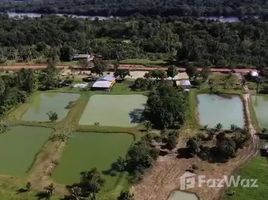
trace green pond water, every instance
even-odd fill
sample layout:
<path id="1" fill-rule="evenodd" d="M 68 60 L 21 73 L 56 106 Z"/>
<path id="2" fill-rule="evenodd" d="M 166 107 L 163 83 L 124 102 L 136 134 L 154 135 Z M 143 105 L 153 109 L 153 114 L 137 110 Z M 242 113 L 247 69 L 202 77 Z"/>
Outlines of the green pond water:
<path id="1" fill-rule="evenodd" d="M 27 111 L 26 111 L 22 117 L 22 120 L 27 121 L 49 121 L 47 113 L 50 111 L 56 112 L 58 115 L 58 120 L 62 120 L 67 114 L 70 110 L 66 108 L 68 106 L 69 102 L 76 101 L 80 96 L 79 94 L 63 93 L 40 93 L 42 94 L 35 95 L 31 98 L 30 102 L 30 106 Z"/>
<path id="2" fill-rule="evenodd" d="M 105 133 L 96 133 L 76 132 L 69 138 L 68 143 L 64 152 L 61 159 L 59 160 L 59 164 L 56 168 L 52 176 L 57 182 L 65 184 L 71 184 L 79 181 L 80 173 L 86 170 L 89 170 L 96 167 L 98 171 L 102 172 L 105 179 L 105 183 L 104 190 L 111 191 L 109 190 L 114 190 L 115 187 L 118 187 L 118 184 L 122 183 L 122 178 L 123 174 L 118 174 L 114 176 L 104 173 L 110 169 L 112 163 L 116 161 L 120 156 L 124 157 L 133 141 L 133 136 L 127 134 L 113 133 L 115 134 Z"/>
<path id="3" fill-rule="evenodd" d="M 18 126 L 14 126 L 16 127 L 11 127 L 8 131 L 0 135 L 0 174 L 5 174 L 14 176 L 19 177 L 23 177 L 31 166 L 33 162 L 35 157 L 40 150 L 43 145 L 48 139 L 52 129 L 36 127 Z"/>
<path id="4" fill-rule="evenodd" d="M 239 96 L 235 95 L 229 96 L 228 98 L 217 95 L 205 94 L 201 94 L 197 96 L 198 100 L 198 107 L 199 121 L 202 126 L 207 125 L 211 128 L 215 127 L 218 123 L 222 124 L 224 129 L 229 129 L 232 124 L 242 128 L 244 127 L 244 123 L 243 104 Z"/>
<path id="5" fill-rule="evenodd" d="M 199 199 L 195 194 L 187 192 L 181 191 L 174 191 L 170 196 L 168 199 L 169 200 L 199 200 Z"/>
<path id="6" fill-rule="evenodd" d="M 98 122 L 102 126 L 110 126 L 127 127 L 131 127 L 135 126 L 139 123 L 142 118 L 142 114 L 147 100 L 147 97 L 143 95 L 93 95 L 90 99 L 79 122 L 80 125 L 93 125 Z"/>
<path id="7" fill-rule="evenodd" d="M 266 95 L 258 95 L 256 96 L 252 96 L 252 101 L 254 108 L 256 116 L 261 127 L 264 128 L 268 129 L 268 96 Z"/>

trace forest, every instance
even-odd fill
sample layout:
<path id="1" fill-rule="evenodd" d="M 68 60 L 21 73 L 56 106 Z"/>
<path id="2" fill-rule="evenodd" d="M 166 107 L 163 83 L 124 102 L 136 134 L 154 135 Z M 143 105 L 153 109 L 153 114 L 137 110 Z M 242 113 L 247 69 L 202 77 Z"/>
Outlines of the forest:
<path id="1" fill-rule="evenodd" d="M 47 16 L 36 19 L 24 19 L 20 20 L 12 19 L 2 14 L 0 17 L 0 63 L 4 64 L 9 60 L 14 60 L 17 62 L 26 62 L 34 60 L 37 63 L 45 63 L 49 57 L 55 61 L 69 61 L 75 53 L 91 53 L 100 54 L 105 60 L 121 60 L 131 58 L 144 58 L 152 60 L 162 59 L 183 66 L 189 65 L 202 66 L 226 66 L 237 67 L 250 66 L 263 67 L 268 65 L 268 24 L 260 19 L 249 19 L 234 23 L 222 23 L 204 20 L 196 20 L 192 18 L 166 17 L 159 17 L 155 18 L 147 17 L 132 17 L 121 19 L 115 19 L 103 21 L 95 20 L 94 21 L 64 17 L 52 16 Z"/>
<path id="2" fill-rule="evenodd" d="M 22 0 L 18 1 L 12 0 L 2 0 L 0 4 L 0 11 L 32 12 L 45 13 L 64 13 L 85 15 L 118 16 L 128 16 L 137 13 L 148 16 L 156 15 L 167 16 L 173 15 L 180 16 L 238 16 L 253 15 L 267 18 L 268 12 L 268 2 L 265 0 L 134 0 L 68 0 Z"/>

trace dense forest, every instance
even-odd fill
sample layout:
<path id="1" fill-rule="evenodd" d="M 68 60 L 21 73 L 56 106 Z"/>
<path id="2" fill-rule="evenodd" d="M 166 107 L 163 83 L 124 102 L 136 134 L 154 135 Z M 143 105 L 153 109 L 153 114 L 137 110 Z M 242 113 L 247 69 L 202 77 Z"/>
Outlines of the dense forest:
<path id="1" fill-rule="evenodd" d="M 222 23 L 204 20 L 196 20 L 189 18 L 180 18 L 176 17 L 160 18 L 141 17 L 107 20 L 109 21 L 95 21 L 53 16 L 49 16 L 36 19 L 25 19 L 21 20 L 11 19 L 6 16 L 0 16 L 0 61 L 3 65 L 7 60 L 25 61 L 29 61 L 34 59 L 38 62 L 44 62 L 48 58 L 65 61 L 69 61 L 74 53 L 94 53 L 102 55 L 104 59 L 111 60 L 120 60 L 130 58 L 147 58 L 153 60 L 161 59 L 174 61 L 179 65 L 214 66 L 244 66 L 253 65 L 259 67 L 263 67 L 268 65 L 268 24 L 258 19 L 248 19 L 241 22 L 233 23 Z"/>
<path id="2" fill-rule="evenodd" d="M 268 13 L 268 0 L 19 0 L 21 1 L 13 0 L 2 0 L 0 4 L 0 10 L 3 11 L 32 12 L 47 13 L 69 13 L 84 15 L 98 15 L 107 16 L 111 15 L 118 16 L 128 16 L 135 13 L 150 16 L 155 15 L 168 16 L 172 15 L 181 16 L 218 16 L 222 15 L 227 16 L 232 16 L 257 15 L 261 17 L 267 17 Z"/>

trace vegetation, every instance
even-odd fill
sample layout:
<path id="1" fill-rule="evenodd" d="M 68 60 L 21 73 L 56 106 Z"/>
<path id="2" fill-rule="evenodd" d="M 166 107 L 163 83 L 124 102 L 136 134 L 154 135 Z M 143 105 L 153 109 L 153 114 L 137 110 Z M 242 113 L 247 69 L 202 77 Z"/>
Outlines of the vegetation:
<path id="1" fill-rule="evenodd" d="M 46 0 L 26 0 L 22 1 L 8 0 L 2 0 L 0 7 L 0 11 L 13 10 L 21 12 L 57 13 L 65 13 L 85 15 L 118 16 L 128 16 L 136 13 L 146 15 L 161 15 L 165 16 L 169 15 L 190 16 L 205 16 L 209 15 L 218 16 L 224 15 L 225 16 L 230 16 L 259 15 L 264 17 L 267 16 L 267 10 L 268 6 L 266 1 L 258 0 L 253 0 L 249 1 L 245 0 L 236 0 L 228 1 L 216 0 L 212 1 L 208 0 L 201 1 L 179 0 L 166 1 L 162 0 L 156 2 L 152 0 L 138 0 L 134 1 L 128 0 L 104 0 L 100 1 L 88 0 L 75 0 L 77 1 L 69 0 L 54 1 Z"/>
<path id="2" fill-rule="evenodd" d="M 162 83 L 157 88 L 152 91 L 151 92 L 148 98 L 147 105 L 145 113 L 146 117 L 157 127 L 163 128 L 174 127 L 178 127 L 182 125 L 184 121 L 185 117 L 186 107 L 186 99 L 185 95 L 182 91 L 178 91 L 173 87 L 166 84 Z"/>
<path id="3" fill-rule="evenodd" d="M 96 194 L 100 191 L 101 187 L 104 183 L 104 179 L 102 179 L 100 171 L 99 173 L 96 168 L 94 168 L 89 171 L 82 172 L 81 175 L 81 179 L 79 183 L 75 184 L 70 187 L 71 198 L 74 199 L 86 199 L 95 200 L 96 198 Z"/>
<path id="4" fill-rule="evenodd" d="M 55 122 L 58 118 L 58 114 L 55 112 L 51 111 L 50 110 L 47 114 L 49 118 L 49 119 L 51 122 Z"/>
<path id="5" fill-rule="evenodd" d="M 197 136 L 189 138 L 187 142 L 187 148 L 189 149 L 189 153 L 193 156 L 194 155 L 198 155 L 201 159 L 216 162 L 227 162 L 230 158 L 235 157 L 236 153 L 238 149 L 242 148 L 249 138 L 249 134 L 247 131 L 232 125 L 230 130 L 221 130 L 222 126 L 220 122 L 215 128 L 209 129 L 205 127 L 199 130 L 201 131 Z"/>
<path id="6" fill-rule="evenodd" d="M 49 16 L 36 19 L 25 19 L 21 20 L 11 19 L 5 16 L 0 16 L 0 24 L 4 24 L 0 29 L 0 59 L 3 65 L 9 60 L 28 62 L 34 59 L 37 63 L 46 62 L 49 57 L 53 62 L 70 60 L 74 53 L 84 53 L 88 52 L 95 53 L 102 56 L 105 60 L 116 60 L 133 59 L 166 60 L 168 64 L 173 64 L 197 66 L 244 66 L 253 65 L 261 68 L 267 66 L 267 40 L 268 34 L 267 23 L 258 19 L 247 19 L 234 24 L 230 23 L 221 23 L 190 18 L 163 17 L 163 18 L 135 16 L 118 20 L 94 21 L 71 18 L 53 16 Z M 96 63 L 100 73 L 103 71 L 102 63 Z"/>
<path id="7" fill-rule="evenodd" d="M 258 187 L 256 188 L 247 188 L 239 186 L 240 187 L 233 187 L 229 188 L 224 197 L 224 200 L 243 200 L 247 199 L 256 200 L 265 200 L 267 197 L 268 193 L 267 189 L 268 179 L 268 174 L 266 170 L 268 165 L 267 160 L 267 159 L 263 157 L 257 156 L 257 157 L 253 159 L 236 174 L 239 175 L 243 178 L 250 179 L 257 179 L 258 181 L 257 180 Z"/>

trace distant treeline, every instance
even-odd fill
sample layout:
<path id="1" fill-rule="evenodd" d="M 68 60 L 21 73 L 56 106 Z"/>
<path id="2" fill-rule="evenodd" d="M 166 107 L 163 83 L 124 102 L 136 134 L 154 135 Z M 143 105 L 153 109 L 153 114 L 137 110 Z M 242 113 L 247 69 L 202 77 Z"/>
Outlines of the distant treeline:
<path id="1" fill-rule="evenodd" d="M 135 17 L 119 19 L 114 19 L 105 21 L 76 19 L 72 18 L 52 16 L 48 16 L 36 19 L 23 19 L 21 20 L 11 19 L 6 16 L 0 16 L 0 62 L 4 63 L 8 60 L 28 61 L 34 59 L 44 60 L 53 57 L 54 60 L 60 59 L 65 62 L 70 59 L 74 53 L 83 53 L 92 52 L 102 55 L 104 59 L 114 60 L 115 59 L 121 60 L 131 58 L 144 58 L 152 60 L 160 59 L 173 61 L 180 65 L 213 66 L 244 66 L 253 65 L 259 67 L 268 67 L 268 23 L 257 19 L 248 19 L 240 22 L 232 23 L 223 23 L 204 20 L 197 20 L 190 18 L 168 17 Z"/>
<path id="2" fill-rule="evenodd" d="M 5 11 L 10 10 L 20 12 L 56 13 L 62 13 L 86 15 L 95 15 L 108 16 L 112 15 L 117 16 L 128 16 L 137 13 L 148 16 L 156 15 L 167 16 L 173 15 L 178 16 L 235 16 L 256 15 L 267 18 L 268 14 L 268 0 L 22 0 L 18 1 L 12 0 L 4 0 L 0 5 L 0 11 Z"/>

